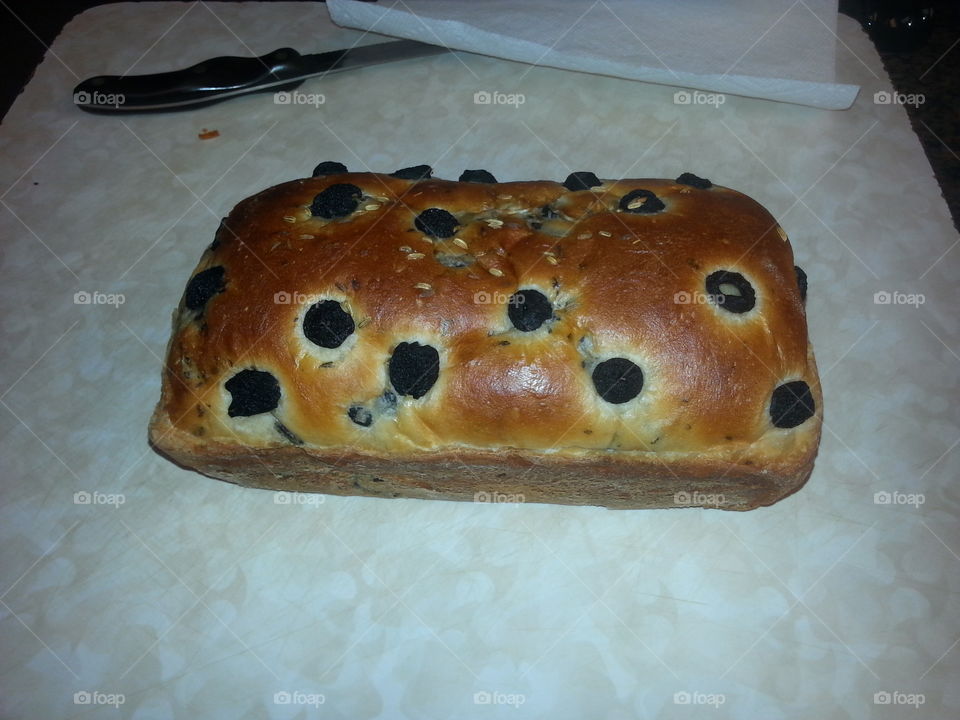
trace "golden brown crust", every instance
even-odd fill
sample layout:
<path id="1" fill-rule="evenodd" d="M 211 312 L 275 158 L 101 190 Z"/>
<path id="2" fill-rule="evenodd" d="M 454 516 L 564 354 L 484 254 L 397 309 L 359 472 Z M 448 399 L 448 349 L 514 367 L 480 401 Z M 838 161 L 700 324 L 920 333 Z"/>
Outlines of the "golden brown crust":
<path id="1" fill-rule="evenodd" d="M 194 273 L 224 267 L 224 286 L 197 310 L 181 305 L 175 316 L 160 402 L 150 427 L 153 444 L 181 464 L 245 485 L 338 493 L 472 499 L 477 492 L 519 494 L 529 501 L 633 507 L 675 507 L 677 491 L 725 496 L 728 510 L 770 504 L 800 487 L 811 471 L 820 435 L 822 399 L 789 242 L 771 215 L 749 197 L 725 188 L 696 189 L 667 180 L 623 180 L 572 193 L 555 182 L 461 183 L 432 179 L 414 182 L 377 174 L 347 173 L 280 184 L 240 203 L 225 221 Z M 387 368 L 391 355 L 402 342 L 429 344 L 439 352 L 439 378 L 420 399 L 395 393 Z M 246 417 L 228 417 L 231 395 L 223 384 L 243 368 L 271 372 L 282 394 L 276 409 Z M 337 348 L 322 348 L 304 336 L 303 317 L 314 302 L 334 300 L 355 320 L 355 331 Z M 636 399 L 616 404 L 602 399 L 590 376 L 598 361 L 625 357 L 643 369 L 643 387 Z M 768 411 L 775 388 L 794 379 L 808 383 L 817 413 L 795 428 L 774 428 Z M 741 315 L 706 299 L 705 278 L 716 270 L 740 272 L 756 291 L 756 307 Z M 520 289 L 537 289 L 549 299 L 554 317 L 534 331 L 522 332 L 509 319 L 506 299 Z M 355 213 L 329 220 L 311 215 L 310 204 L 325 188 L 347 182 L 364 192 Z M 416 216 L 428 208 L 443 208 L 460 222 L 454 237 L 432 239 L 415 227 Z M 637 214 L 619 209 L 620 198 L 638 188 L 650 191 L 666 205 L 661 213 Z M 369 411 L 369 426 L 360 426 L 347 415 L 352 406 Z"/>

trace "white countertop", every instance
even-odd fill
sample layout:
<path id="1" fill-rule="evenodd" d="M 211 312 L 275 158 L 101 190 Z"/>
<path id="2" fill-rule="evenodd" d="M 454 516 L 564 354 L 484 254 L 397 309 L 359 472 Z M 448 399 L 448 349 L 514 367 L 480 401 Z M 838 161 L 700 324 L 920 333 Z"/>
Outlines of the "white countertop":
<path id="1" fill-rule="evenodd" d="M 183 114 L 113 118 L 83 114 L 70 101 L 75 82 L 94 74 L 161 71 L 222 54 L 261 54 L 287 44 L 305 52 L 349 46 L 361 33 L 333 28 L 320 4 L 141 4 L 101 5 L 69 23 L 0 127 L 0 250 L 3 360 L 0 371 L 0 716 L 6 718 L 114 717 L 135 718 L 637 718 L 942 718 L 960 715 L 960 471 L 958 238 L 925 156 L 901 105 L 874 103 L 874 92 L 892 89 L 872 46 L 853 21 L 840 17 L 839 80 L 864 86 L 851 110 L 835 112 L 728 96 L 722 104 L 675 105 L 674 88 L 534 67 L 462 53 L 349 72 L 307 82 L 299 92 L 324 94 L 324 104 L 276 105 L 270 95 L 251 96 Z M 565 177 L 571 170 L 592 170 L 601 177 L 672 177 L 688 170 L 755 197 L 781 221 L 810 280 L 808 318 L 823 382 L 826 423 L 817 467 L 804 490 L 772 507 L 743 514 L 704 510 L 628 511 L 536 505 L 518 506 L 315 496 L 316 505 L 275 505 L 272 493 L 234 487 L 175 467 L 146 446 L 146 425 L 156 400 L 171 311 L 220 218 L 239 200 L 269 185 L 307 175 L 321 159 L 382 172 L 426 162 L 445 179 L 480 166 L 504 180 Z M 473 104 L 479 91 L 524 94 L 522 106 Z M 76 304 L 77 292 L 96 293 L 99 304 Z M 881 291 L 899 293 L 889 305 L 874 302 Z"/>

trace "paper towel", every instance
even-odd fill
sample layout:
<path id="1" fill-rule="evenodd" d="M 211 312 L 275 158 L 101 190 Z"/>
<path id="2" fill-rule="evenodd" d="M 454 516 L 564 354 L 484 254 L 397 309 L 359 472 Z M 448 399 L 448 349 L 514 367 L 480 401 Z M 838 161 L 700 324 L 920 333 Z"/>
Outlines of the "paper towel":
<path id="1" fill-rule="evenodd" d="M 332 20 L 341 25 L 517 61 L 726 94 L 733 94 L 802 104 L 827 109 L 846 109 L 853 103 L 860 86 L 835 83 L 837 0 L 688 0 L 682 3 L 665 0 L 597 0 L 592 3 L 569 0 L 529 0 L 520 4 L 506 0 L 465 1 L 449 0 L 384 0 L 378 4 L 353 0 L 327 0 Z M 680 102 L 708 102 L 712 99 L 687 93 L 679 96 Z"/>

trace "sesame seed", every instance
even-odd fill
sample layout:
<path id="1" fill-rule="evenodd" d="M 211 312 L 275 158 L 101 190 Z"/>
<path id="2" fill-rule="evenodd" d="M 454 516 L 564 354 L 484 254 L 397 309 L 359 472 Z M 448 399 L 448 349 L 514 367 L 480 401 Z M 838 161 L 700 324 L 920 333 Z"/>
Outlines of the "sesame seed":
<path id="1" fill-rule="evenodd" d="M 381 207 L 380 206 L 379 204 L 368 204 L 364 206 L 364 210 L 371 211 L 377 210 Z"/>
<path id="2" fill-rule="evenodd" d="M 410 246 L 404 245 L 405 246 L 400 246 L 399 250 L 402 252 L 408 253 L 412 252 L 412 248 Z"/>
<path id="3" fill-rule="evenodd" d="M 454 238 L 452 242 L 459 247 L 463 249 L 468 249 L 468 244 L 463 239 L 459 238 Z"/>
<path id="4" fill-rule="evenodd" d="M 688 187 L 684 187 L 679 190 L 680 194 L 688 194 L 692 192 L 690 188 Z"/>
<path id="5" fill-rule="evenodd" d="M 604 237 L 612 237 L 611 233 L 607 231 L 599 231 L 599 235 L 603 236 Z"/>
<path id="6" fill-rule="evenodd" d="M 546 254 L 546 258 L 549 264 L 553 265 L 557 265 L 559 261 L 556 257 L 552 255 Z"/>
<path id="7" fill-rule="evenodd" d="M 490 218 L 485 221 L 489 227 L 494 228 L 499 228 L 503 226 L 503 221 L 495 218 Z"/>
<path id="8" fill-rule="evenodd" d="M 513 199 L 513 196 L 508 194 L 500 194 L 497 196 L 499 199 L 508 200 Z"/>
<path id="9" fill-rule="evenodd" d="M 592 233 L 590 232 L 585 232 L 578 235 L 578 240 L 583 240 L 588 239 L 592 237 Z"/>
<path id="10" fill-rule="evenodd" d="M 309 234 L 300 234 L 299 239 L 307 240 L 316 238 L 314 237 L 316 236 Z"/>
<path id="11" fill-rule="evenodd" d="M 432 290 L 432 286 L 428 283 L 423 282 L 419 282 L 414 285 L 415 288 L 423 290 L 428 291 Z"/>
<path id="12" fill-rule="evenodd" d="M 287 215 L 288 216 L 283 216 L 283 220 L 286 222 L 291 223 L 295 223 L 297 219 L 293 216 Z"/>
<path id="13" fill-rule="evenodd" d="M 497 268 L 490 268 L 489 267 L 488 272 L 496 277 L 501 277 L 504 275 L 503 271 Z"/>
<path id="14" fill-rule="evenodd" d="M 423 258 L 426 254 L 418 252 L 413 252 L 407 255 L 407 260 L 414 260 Z"/>
<path id="15" fill-rule="evenodd" d="M 389 202 L 389 198 L 382 196 L 374 196 L 376 197 L 374 198 L 383 203 Z"/>
<path id="16" fill-rule="evenodd" d="M 636 209 L 640 207 L 646 203 L 647 199 L 646 197 L 641 197 L 633 199 L 628 205 L 626 209 Z"/>
<path id="17" fill-rule="evenodd" d="M 780 237 L 784 242 L 788 241 L 788 237 L 786 233 L 783 229 L 782 227 L 778 226 L 777 229 L 778 234 Z"/>

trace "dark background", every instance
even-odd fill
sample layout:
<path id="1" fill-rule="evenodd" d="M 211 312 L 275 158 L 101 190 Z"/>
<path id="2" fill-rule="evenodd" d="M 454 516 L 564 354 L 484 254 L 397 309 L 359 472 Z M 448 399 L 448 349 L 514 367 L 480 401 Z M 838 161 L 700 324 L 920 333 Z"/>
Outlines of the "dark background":
<path id="1" fill-rule="evenodd" d="M 955 225 L 960 229 L 960 41 L 960 11 L 953 0 L 910 2 L 899 0 L 840 0 L 840 10 L 860 20 L 869 7 L 893 14 L 910 13 L 910 6 L 925 6 L 934 8 L 932 31 L 918 48 L 889 50 L 883 39 L 879 39 L 881 57 L 897 91 L 907 94 L 923 93 L 925 102 L 917 107 L 906 106 L 914 129 L 921 141 L 952 213 Z M 48 2 L 21 0 L 0 0 L 0 26 L 5 28 L 0 49 L 4 70 L 0 77 L 0 117 L 4 116 L 18 94 L 29 80 L 46 49 L 64 26 L 73 16 L 88 8 L 107 3 L 102 0 L 55 0 Z M 875 135 L 872 142 L 882 142 L 882 137 Z"/>

